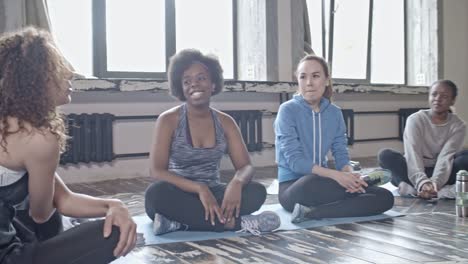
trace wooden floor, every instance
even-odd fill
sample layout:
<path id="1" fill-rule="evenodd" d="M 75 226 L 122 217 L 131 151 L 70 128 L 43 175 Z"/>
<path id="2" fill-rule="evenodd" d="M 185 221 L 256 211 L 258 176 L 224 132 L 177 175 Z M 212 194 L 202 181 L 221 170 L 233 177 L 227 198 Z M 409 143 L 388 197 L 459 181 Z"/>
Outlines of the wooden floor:
<path id="1" fill-rule="evenodd" d="M 435 203 L 430 203 L 417 199 L 396 197 L 394 210 L 405 213 L 405 216 L 386 220 L 347 224 L 292 231 L 281 231 L 259 237 L 251 236 L 208 241 L 175 243 L 153 246 L 140 246 L 127 256 L 116 261 L 115 263 L 280 263 L 468 263 L 468 219 L 458 218 L 455 213 L 453 200 L 441 200 Z M 98 183 L 74 184 L 70 186 L 73 190 L 93 195 L 120 198 L 128 205 L 133 215 L 144 213 L 143 202 L 143 194 L 146 187 L 153 181 L 149 178 L 137 178 L 139 179 L 103 181 Z M 263 168 L 257 170 L 256 180 L 268 186 L 276 176 L 276 168 Z M 266 203 L 277 203 L 277 196 L 269 195 Z M 222 178 L 228 179 L 232 172 L 224 172 Z"/>

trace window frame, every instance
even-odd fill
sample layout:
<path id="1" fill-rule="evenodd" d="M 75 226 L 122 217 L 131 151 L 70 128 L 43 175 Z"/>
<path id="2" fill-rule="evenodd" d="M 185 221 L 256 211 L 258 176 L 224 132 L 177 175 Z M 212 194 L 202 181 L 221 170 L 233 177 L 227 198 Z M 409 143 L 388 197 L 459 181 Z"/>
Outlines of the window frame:
<path id="1" fill-rule="evenodd" d="M 369 18 L 368 23 L 367 46 L 366 71 L 366 79 L 331 78 L 337 83 L 354 84 L 388 85 L 390 83 L 379 83 L 371 82 L 372 52 L 372 41 L 373 19 L 374 0 L 369 0 Z M 326 14 L 326 0 L 322 0 L 322 37 L 323 57 L 328 61 L 331 72 L 333 72 L 333 55 L 334 33 L 334 12 L 335 0 L 330 0 L 329 17 L 329 36 L 328 47 L 326 44 L 326 20 L 325 22 Z M 407 9 L 406 0 L 403 0 L 403 20 L 404 30 L 403 34 L 404 50 L 403 57 L 404 55 L 404 73 L 403 84 L 407 86 L 408 80 L 408 73 L 407 69 L 408 65 L 407 50 L 408 46 L 407 39 Z"/>
<path id="2" fill-rule="evenodd" d="M 109 71 L 107 68 L 107 51 L 106 28 L 106 0 L 92 0 L 92 27 L 93 45 L 92 49 L 93 57 L 92 61 L 93 75 L 96 77 L 106 79 L 167 79 L 167 69 L 170 57 L 176 53 L 176 15 L 175 0 L 165 0 L 165 34 L 166 48 L 165 52 L 166 58 L 166 72 L 147 72 Z M 237 40 L 237 0 L 230 0 L 232 3 L 232 20 L 233 26 L 232 30 L 233 36 L 233 79 L 226 79 L 229 80 L 237 80 L 238 75 Z"/>

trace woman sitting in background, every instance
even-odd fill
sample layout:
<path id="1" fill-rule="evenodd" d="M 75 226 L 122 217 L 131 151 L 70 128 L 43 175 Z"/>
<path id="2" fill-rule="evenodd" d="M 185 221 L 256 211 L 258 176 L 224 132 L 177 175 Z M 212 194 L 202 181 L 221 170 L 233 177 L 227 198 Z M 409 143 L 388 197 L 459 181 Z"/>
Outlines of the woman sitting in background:
<path id="1" fill-rule="evenodd" d="M 345 125 L 341 110 L 330 101 L 332 90 L 328 65 L 320 56 L 308 55 L 301 60 L 297 67 L 298 93 L 290 100 L 281 105 L 274 125 L 276 136 L 275 144 L 276 150 L 276 160 L 278 165 L 279 199 L 281 204 L 287 211 L 292 212 L 292 222 L 296 223 L 311 219 L 341 217 L 350 217 L 374 215 L 384 212 L 393 206 L 393 196 L 388 190 L 374 186 L 370 186 L 362 179 L 360 174 L 353 172 L 349 162 Z M 335 158 L 336 169 L 328 169 L 326 155 L 330 150 Z"/>
<path id="2" fill-rule="evenodd" d="M 266 199 L 266 191 L 264 186 L 251 180 L 254 173 L 254 169 L 237 125 L 229 115 L 210 107 L 210 97 L 221 92 L 223 85 L 222 67 L 216 58 L 204 55 L 196 50 L 182 50 L 171 58 L 168 73 L 171 94 L 184 103 L 161 114 L 156 122 L 150 156 L 150 173 L 157 181 L 147 188 L 145 199 L 146 214 L 154 221 L 153 231 L 157 235 L 177 230 L 193 230 L 204 231 L 245 230 L 255 233 L 271 231 L 279 227 L 279 218 L 274 212 L 264 212 L 259 215 L 248 215 L 258 210 Z M 227 151 L 236 171 L 234 177 L 227 185 L 220 182 L 220 161 Z"/>
<path id="3" fill-rule="evenodd" d="M 28 28 L 21 31 L 4 35 L 0 40 L 0 263 L 109 263 L 117 257 L 127 254 L 136 244 L 136 225 L 132 220 L 126 207 L 119 200 L 95 198 L 70 191 L 56 172 L 59 161 L 60 152 L 64 150 L 66 138 L 64 122 L 56 107 L 70 102 L 71 86 L 70 80 L 73 75 L 61 54 L 53 42 L 49 33 L 33 28 Z M 62 233 L 61 214 L 74 217 L 105 217 L 105 219 L 84 223 Z"/>
<path id="4" fill-rule="evenodd" d="M 455 198 L 453 187 L 443 188 L 447 185 L 453 185 L 456 180 L 456 171 L 468 169 L 468 150 L 461 151 L 466 133 L 466 124 L 455 114 L 450 111 L 450 107 L 454 105 L 458 90 L 457 86 L 451 80 L 439 80 L 432 84 L 429 93 L 429 101 L 430 109 L 419 111 L 409 116 L 406 123 L 404 134 L 404 155 L 392 149 L 381 150 L 377 156 L 381 167 L 388 169 L 392 172 L 392 184 L 397 186 L 401 195 L 417 195 L 422 198 L 427 199 L 438 197 Z"/>

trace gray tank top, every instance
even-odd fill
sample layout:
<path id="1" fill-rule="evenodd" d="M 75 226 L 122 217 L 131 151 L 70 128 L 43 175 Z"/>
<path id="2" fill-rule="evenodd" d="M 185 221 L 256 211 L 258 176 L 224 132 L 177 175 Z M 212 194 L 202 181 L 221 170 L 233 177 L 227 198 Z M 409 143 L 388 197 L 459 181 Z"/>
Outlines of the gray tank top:
<path id="1" fill-rule="evenodd" d="M 220 162 L 227 149 L 227 144 L 225 138 L 224 131 L 216 113 L 211 108 L 210 110 L 214 122 L 215 132 L 215 146 L 211 148 L 196 148 L 192 145 L 190 130 L 188 124 L 187 111 L 186 104 L 183 104 L 180 109 L 179 122 L 177 127 L 172 137 L 172 141 L 170 151 L 168 170 L 178 175 L 194 181 L 204 183 L 211 187 L 220 184 L 220 176 L 219 172 Z"/>

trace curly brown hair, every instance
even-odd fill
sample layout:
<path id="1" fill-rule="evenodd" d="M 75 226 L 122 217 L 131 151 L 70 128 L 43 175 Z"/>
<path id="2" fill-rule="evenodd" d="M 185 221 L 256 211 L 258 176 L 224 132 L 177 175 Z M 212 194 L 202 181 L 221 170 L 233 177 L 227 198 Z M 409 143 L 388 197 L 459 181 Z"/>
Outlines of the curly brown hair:
<path id="1" fill-rule="evenodd" d="M 222 91 L 224 83 L 223 70 L 217 57 L 210 55 L 206 55 L 202 54 L 199 50 L 193 49 L 185 49 L 172 56 L 170 59 L 168 70 L 168 76 L 170 91 L 171 95 L 175 97 L 181 101 L 187 101 L 183 93 L 182 80 L 183 73 L 194 63 L 201 63 L 206 66 L 210 75 L 212 81 L 215 86 L 214 90 L 212 95 L 216 95 Z"/>
<path id="2" fill-rule="evenodd" d="M 46 31 L 30 27 L 19 31 L 8 33 L 0 37 L 0 133 L 1 137 L 0 146 L 6 151 L 6 138 L 10 135 L 25 129 L 25 123 L 29 123 L 33 128 L 45 128 L 57 137 L 61 150 L 64 151 L 67 137 L 65 123 L 62 114 L 58 112 L 54 99 L 50 97 L 51 92 L 57 82 L 69 68 L 64 58 L 55 45 L 51 35 Z M 8 117 L 14 117 L 18 119 L 19 130 L 13 132 L 9 131 Z"/>

